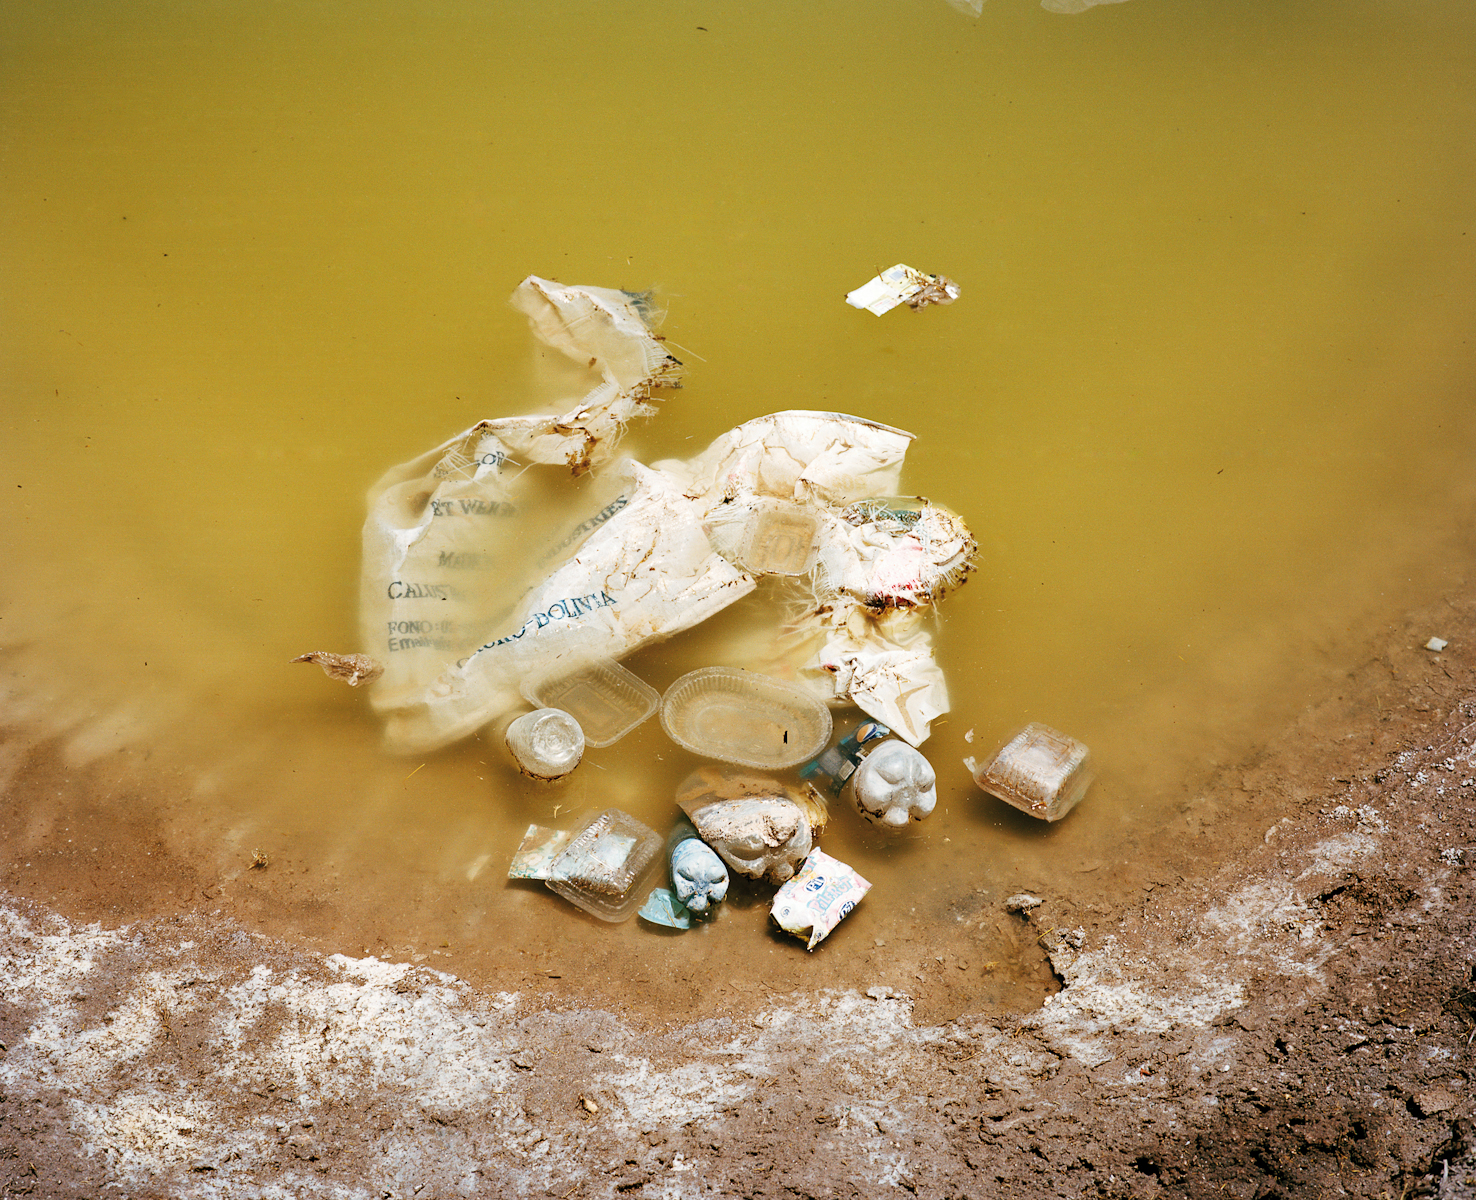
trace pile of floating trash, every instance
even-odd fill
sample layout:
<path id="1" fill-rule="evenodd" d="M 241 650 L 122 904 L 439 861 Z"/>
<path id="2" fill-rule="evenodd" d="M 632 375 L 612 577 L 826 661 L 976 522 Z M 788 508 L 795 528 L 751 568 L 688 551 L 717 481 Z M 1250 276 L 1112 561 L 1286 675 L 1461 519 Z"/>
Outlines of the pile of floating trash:
<path id="1" fill-rule="evenodd" d="M 564 413 L 484 420 L 423 456 L 390 471 L 369 491 L 359 612 L 365 653 L 301 655 L 352 686 L 368 685 L 392 751 L 425 752 L 489 727 L 526 776 L 557 781 L 578 768 L 586 749 L 609 746 L 655 714 L 674 743 L 717 764 L 694 772 L 674 797 L 684 816 L 665 839 L 630 815 L 612 808 L 564 831 L 531 826 L 512 860 L 509 877 L 536 880 L 597 918 L 618 922 L 632 915 L 679 930 L 711 915 L 727 893 L 730 871 L 778 885 L 772 918 L 814 949 L 872 886 L 815 845 L 837 800 L 883 831 L 905 829 L 935 808 L 935 772 L 919 748 L 950 703 L 928 621 L 934 607 L 971 572 L 977 544 L 959 515 L 925 498 L 897 494 L 910 433 L 844 414 L 788 410 L 743 423 L 690 459 L 643 464 L 616 452 L 627 423 L 656 413 L 655 390 L 679 385 L 680 363 L 652 331 L 648 296 L 528 277 L 511 297 L 539 339 L 600 376 L 598 384 Z M 660 694 L 619 662 L 644 646 L 699 624 L 754 590 L 762 578 L 775 581 L 785 621 L 752 662 L 692 670 Z M 1089 782 L 1086 747 L 1044 726 L 1031 725 L 984 764 L 967 763 L 984 790 L 1041 819 L 1056 821 L 1075 805 Z M 958 298 L 953 281 L 897 265 L 846 299 L 879 315 L 904 302 L 915 310 Z M 833 742 L 832 707 L 855 706 L 868 718 Z"/>

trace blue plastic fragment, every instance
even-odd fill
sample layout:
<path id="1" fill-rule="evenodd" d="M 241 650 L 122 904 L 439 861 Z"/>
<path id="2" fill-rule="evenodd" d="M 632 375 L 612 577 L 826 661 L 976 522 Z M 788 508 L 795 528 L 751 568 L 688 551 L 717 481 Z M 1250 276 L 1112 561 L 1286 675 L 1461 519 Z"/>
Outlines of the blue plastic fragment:
<path id="1" fill-rule="evenodd" d="M 649 922 L 666 927 L 682 930 L 690 929 L 692 922 L 692 915 L 671 890 L 658 887 L 653 890 L 645 903 L 638 911 L 638 916 Z"/>

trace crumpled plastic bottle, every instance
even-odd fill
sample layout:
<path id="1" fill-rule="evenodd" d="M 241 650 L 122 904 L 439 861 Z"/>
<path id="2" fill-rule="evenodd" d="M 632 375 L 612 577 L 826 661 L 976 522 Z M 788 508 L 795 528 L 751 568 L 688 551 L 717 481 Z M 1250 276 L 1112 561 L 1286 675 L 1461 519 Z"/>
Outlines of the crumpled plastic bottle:
<path id="1" fill-rule="evenodd" d="M 668 859 L 673 889 L 679 901 L 691 912 L 706 915 L 711 907 L 725 898 L 729 883 L 728 871 L 719 857 L 700 837 L 695 827 L 687 821 L 680 821 L 668 839 Z"/>
<path id="2" fill-rule="evenodd" d="M 888 740 L 880 743 L 866 755 L 848 781 L 844 793 L 864 819 L 880 827 L 893 830 L 903 828 L 930 815 L 936 804 L 936 776 L 931 764 L 918 750 L 898 740 Z"/>
<path id="3" fill-rule="evenodd" d="M 734 870 L 741 874 L 779 884 L 791 878 L 813 846 L 813 840 L 825 824 L 827 813 L 818 793 L 800 791 L 771 778 L 732 768 L 699 768 L 680 788 L 676 799 L 705 842 Z"/>

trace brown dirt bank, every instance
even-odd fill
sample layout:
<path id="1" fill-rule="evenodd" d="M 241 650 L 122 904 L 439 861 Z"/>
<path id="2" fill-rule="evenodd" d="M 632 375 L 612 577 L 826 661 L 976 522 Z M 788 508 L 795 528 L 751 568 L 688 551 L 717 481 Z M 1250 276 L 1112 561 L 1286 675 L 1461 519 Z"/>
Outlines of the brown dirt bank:
<path id="1" fill-rule="evenodd" d="M 1476 605 L 1465 588 L 1391 626 L 1362 663 L 1251 760 L 1217 772 L 1160 834 L 1164 851 L 1136 901 L 1109 916 L 1049 893 L 1019 937 L 1040 942 L 1064 988 L 1023 1018 L 1000 1011 L 929 1024 L 906 989 L 779 995 L 721 987 L 706 995 L 707 1017 L 658 1025 L 526 988 L 503 992 L 404 963 L 324 956 L 324 948 L 263 933 L 282 915 L 269 907 L 212 916 L 212 889 L 149 828 L 120 831 L 113 856 L 67 847 L 52 811 L 18 801 L 47 780 L 44 751 L 16 736 L 5 836 L 0 1029 L 0 1187 L 35 1196 L 837 1195 L 1310 1197 L 1476 1195 L 1471 1064 L 1476 1026 L 1476 820 Z M 1234 842 L 1212 834 L 1228 824 L 1258 832 Z M 1433 632 L 1451 641 L 1438 656 L 1420 647 Z"/>

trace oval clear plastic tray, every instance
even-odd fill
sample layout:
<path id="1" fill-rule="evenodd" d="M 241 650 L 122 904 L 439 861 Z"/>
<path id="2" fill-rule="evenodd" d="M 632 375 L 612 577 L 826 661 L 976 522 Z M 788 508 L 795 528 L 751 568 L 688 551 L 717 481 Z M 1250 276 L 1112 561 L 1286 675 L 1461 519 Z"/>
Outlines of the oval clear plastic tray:
<path id="1" fill-rule="evenodd" d="M 660 700 L 659 693 L 618 663 L 604 658 L 568 674 L 540 679 L 524 685 L 522 693 L 528 701 L 540 707 L 555 708 L 572 715 L 583 731 L 585 745 L 601 749 L 615 742 L 654 713 Z"/>
<path id="2" fill-rule="evenodd" d="M 691 672 L 672 683 L 662 700 L 660 718 L 663 729 L 673 741 L 696 754 L 750 767 L 769 769 L 793 766 L 814 757 L 829 741 L 833 723 L 828 708 L 808 692 L 763 675 L 737 669 L 714 667 Z"/>

